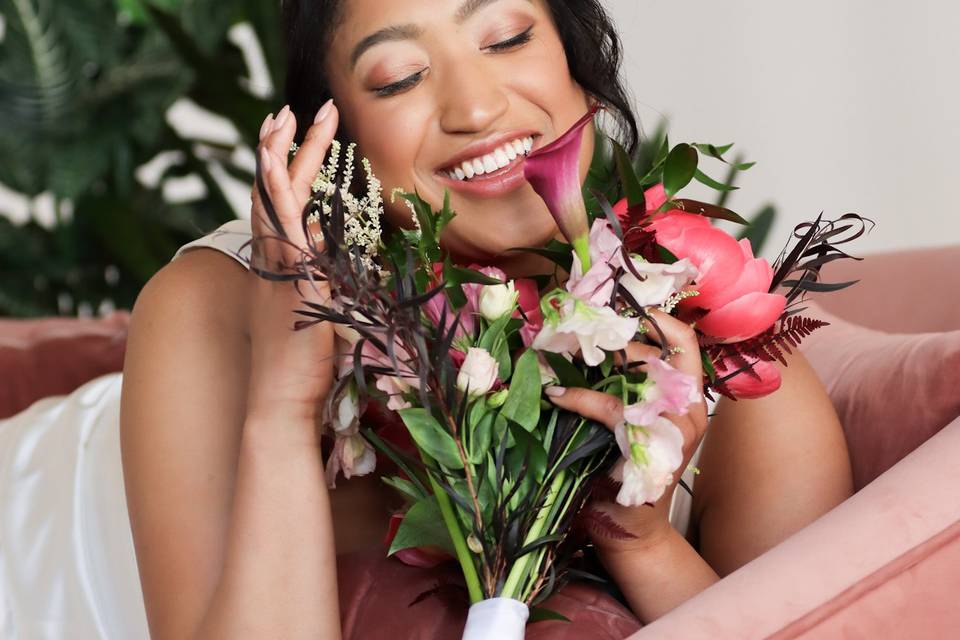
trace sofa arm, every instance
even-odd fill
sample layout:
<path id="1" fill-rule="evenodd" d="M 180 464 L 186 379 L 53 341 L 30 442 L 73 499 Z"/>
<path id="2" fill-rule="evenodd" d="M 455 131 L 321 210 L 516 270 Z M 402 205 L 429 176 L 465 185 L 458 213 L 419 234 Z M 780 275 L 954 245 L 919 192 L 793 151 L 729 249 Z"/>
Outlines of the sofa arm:
<path id="1" fill-rule="evenodd" d="M 815 298 L 828 311 L 858 325 L 889 332 L 902 333 L 939 332 L 960 329 L 960 306 L 951 294 L 960 290 L 960 244 L 942 247 L 886 252 L 865 256 L 862 261 L 840 260 L 827 264 L 822 271 L 822 279 L 827 282 L 861 281 L 846 289 Z"/>
<path id="2" fill-rule="evenodd" d="M 850 604 L 843 601 L 857 584 L 870 585 L 881 570 L 916 551 L 929 555 L 949 545 L 948 553 L 954 553 L 955 537 L 936 545 L 926 544 L 960 521 L 960 498 L 954 488 L 960 485 L 960 419 L 956 420 L 871 484 L 815 522 L 630 637 L 634 640 L 661 638 L 707 639 L 714 640 L 786 637 L 791 625 L 809 616 L 824 621 L 828 616 L 815 617 L 818 610 L 837 615 Z M 869 609 L 878 620 L 863 620 L 864 629 L 911 627 L 924 634 L 909 637 L 951 637 L 960 625 L 960 610 L 952 605 L 960 586 L 960 571 L 935 571 L 938 589 L 905 589 L 889 609 Z M 875 637 L 858 633 L 859 618 L 848 618 L 844 629 L 849 637 Z M 923 614 L 932 608 L 941 614 L 936 618 L 928 618 Z M 906 571 L 919 564 L 921 557 L 901 568 Z M 803 631 L 795 625 L 792 632 Z"/>

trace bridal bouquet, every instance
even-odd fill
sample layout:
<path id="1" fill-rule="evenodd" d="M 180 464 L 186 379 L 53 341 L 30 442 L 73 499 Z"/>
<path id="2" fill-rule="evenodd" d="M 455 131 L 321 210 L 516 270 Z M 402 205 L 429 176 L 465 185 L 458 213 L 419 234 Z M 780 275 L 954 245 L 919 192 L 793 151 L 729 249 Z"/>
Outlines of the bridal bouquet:
<path id="1" fill-rule="evenodd" d="M 524 161 L 525 177 L 546 203 L 566 241 L 525 249 L 549 258 L 557 268 L 540 278 L 512 279 L 495 267 L 455 264 L 440 246 L 444 229 L 454 216 L 447 199 L 438 212 L 415 194 L 401 193 L 412 212 L 413 225 L 383 238 L 380 233 L 381 189 L 364 159 L 369 186 L 363 196 L 351 191 L 354 160 L 351 146 L 340 169 L 340 148 L 336 143 L 303 217 L 311 241 L 298 268 L 301 281 L 326 280 L 332 294 L 327 302 L 304 302 L 298 329 L 323 321 L 335 324 L 339 378 L 325 408 L 335 443 L 327 467 L 329 481 L 374 472 L 378 451 L 392 464 L 383 480 L 405 496 L 410 507 L 394 523 L 390 552 L 420 565 L 451 556 L 459 563 L 472 605 L 464 638 L 521 638 L 532 606 L 534 619 L 560 616 L 535 607 L 563 583 L 583 539 L 573 534 L 584 520 L 603 535 L 631 537 L 631 533 L 586 503 L 597 485 L 612 485 L 619 504 L 640 505 L 656 501 L 682 470 L 682 433 L 663 413 L 682 414 L 711 391 L 732 397 L 759 397 L 779 387 L 779 375 L 772 363 L 822 323 L 798 316 L 795 304 L 807 292 L 843 287 L 818 282 L 819 267 L 846 254 L 835 247 L 836 237 L 860 217 L 850 214 L 836 222 L 817 221 L 797 227 L 797 244 L 773 266 L 753 255 L 749 245 L 712 226 L 711 218 L 745 222 L 728 209 L 677 197 L 692 179 L 713 183 L 698 167 L 701 154 L 724 162 L 725 147 L 664 143 L 649 172 L 639 176 L 627 152 L 614 144 L 615 190 L 625 196 L 612 205 L 602 192 L 588 194 L 596 209 L 588 212 L 581 188 L 578 162 L 583 130 L 594 116 L 594 109 L 555 142 L 532 152 Z M 674 314 L 696 327 L 706 376 L 699 381 L 669 365 L 670 346 L 662 339 L 660 358 L 630 363 L 624 349 L 658 328 L 650 309 Z M 615 432 L 545 401 L 544 388 L 554 385 L 597 389 L 623 399 L 624 419 Z M 360 418 L 379 406 L 397 414 L 402 422 L 399 432 L 373 428 Z"/>

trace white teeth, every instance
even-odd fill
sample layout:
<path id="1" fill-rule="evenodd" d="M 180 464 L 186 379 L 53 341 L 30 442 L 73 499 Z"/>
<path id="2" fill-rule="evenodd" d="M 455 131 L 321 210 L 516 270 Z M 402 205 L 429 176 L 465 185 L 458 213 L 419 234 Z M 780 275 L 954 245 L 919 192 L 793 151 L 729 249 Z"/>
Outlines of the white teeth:
<path id="1" fill-rule="evenodd" d="M 445 172 L 450 179 L 459 180 L 468 180 L 476 176 L 492 173 L 511 164 L 519 156 L 525 156 L 533 149 L 533 137 L 527 137 L 506 143 L 492 152 L 483 156 L 462 162 L 459 166 Z"/>

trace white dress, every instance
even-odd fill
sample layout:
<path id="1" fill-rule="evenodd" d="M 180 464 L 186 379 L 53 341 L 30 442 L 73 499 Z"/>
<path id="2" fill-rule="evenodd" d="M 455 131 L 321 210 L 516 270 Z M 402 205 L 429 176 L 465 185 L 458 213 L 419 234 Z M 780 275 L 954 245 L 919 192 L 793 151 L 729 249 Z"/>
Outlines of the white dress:
<path id="1" fill-rule="evenodd" d="M 122 374 L 114 373 L 92 380 L 67 396 L 43 399 L 16 416 L 0 421 L 0 640 L 135 640 L 149 637 L 125 499 L 119 444 L 119 411 Z M 181 248 L 176 255 L 202 246 L 221 251 L 243 263 L 241 248 L 250 237 L 249 221 L 234 220 L 206 236 Z M 671 522 L 683 533 L 689 514 L 689 496 L 679 488 L 671 505 Z M 690 472 L 684 475 L 692 483 Z"/>

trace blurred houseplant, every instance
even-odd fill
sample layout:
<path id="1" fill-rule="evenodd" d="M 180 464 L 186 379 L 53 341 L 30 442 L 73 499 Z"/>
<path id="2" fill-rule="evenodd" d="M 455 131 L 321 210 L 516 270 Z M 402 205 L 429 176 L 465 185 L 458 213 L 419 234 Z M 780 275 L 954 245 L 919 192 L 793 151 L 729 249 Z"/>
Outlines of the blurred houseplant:
<path id="1" fill-rule="evenodd" d="M 0 317 L 88 313 L 113 307 L 130 309 L 142 285 L 171 258 L 177 248 L 236 216 L 222 183 L 230 177 L 245 185 L 253 184 L 253 149 L 262 117 L 275 108 L 284 68 L 278 3 L 260 0 L 69 0 L 0 0 L 5 27 L 0 57 L 0 184 L 29 197 L 48 193 L 53 199 L 54 223 L 14 225 L 0 210 Z M 227 142 L 178 130 L 171 122 L 169 110 L 188 101 L 227 120 L 236 132 Z M 164 182 L 189 176 L 203 185 L 190 201 L 171 202 L 164 194 Z M 645 140 L 634 160 L 641 175 L 654 163 L 666 137 L 662 128 Z M 587 189 L 603 189 L 613 167 L 608 148 L 600 144 Z M 265 64 L 251 64 L 233 38 L 239 25 L 252 34 Z M 774 212 L 763 211 L 748 231 L 758 253 Z M 163 169 L 155 180 L 144 182 L 135 177 L 136 169 L 160 157 Z M 266 67 L 267 80 L 256 87 L 250 83 L 255 67 Z M 724 182 L 731 185 L 738 169 L 732 165 Z"/>
<path id="2" fill-rule="evenodd" d="M 0 210 L 0 315 L 33 316 L 117 307 L 129 308 L 146 279 L 170 259 L 176 248 L 235 216 L 222 185 L 225 174 L 252 185 L 252 154 L 246 162 L 243 153 L 254 143 L 261 119 L 272 107 L 270 86 L 279 88 L 283 64 L 279 30 L 279 3 L 256 0 L 156 0 L 149 6 L 139 0 L 118 0 L 114 3 L 90 0 L 0 0 L 6 33 L 0 47 L 0 162 L 0 184 L 29 197 L 44 193 L 52 196 L 56 221 L 47 229 L 35 222 L 14 226 Z M 237 131 L 233 141 L 208 140 L 176 130 L 169 122 L 168 109 L 185 99 L 229 121 Z M 269 86 L 250 87 L 248 65 L 240 48 L 231 40 L 231 29 L 246 23 L 256 35 L 270 76 Z M 164 198 L 164 180 L 192 175 L 204 185 L 190 202 L 171 203 Z M 146 185 L 135 177 L 135 170 L 164 152 L 160 178 Z"/>

